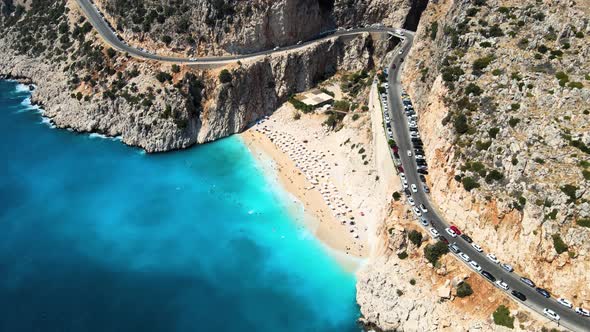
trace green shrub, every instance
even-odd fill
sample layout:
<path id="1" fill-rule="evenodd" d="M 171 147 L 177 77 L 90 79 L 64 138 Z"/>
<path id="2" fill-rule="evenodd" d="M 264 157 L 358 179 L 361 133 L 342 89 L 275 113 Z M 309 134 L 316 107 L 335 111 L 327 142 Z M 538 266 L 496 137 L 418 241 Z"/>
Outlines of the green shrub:
<path id="1" fill-rule="evenodd" d="M 520 109 L 520 104 L 516 103 L 512 103 L 511 106 L 511 110 L 514 111 L 518 111 L 516 110 Z"/>
<path id="2" fill-rule="evenodd" d="M 294 112 L 293 117 L 294 120 L 299 120 L 301 117 L 301 113 L 297 112 Z"/>
<path id="3" fill-rule="evenodd" d="M 494 56 L 493 55 L 489 55 L 475 60 L 473 63 L 472 67 L 474 74 L 479 74 L 484 69 L 494 60 Z"/>
<path id="4" fill-rule="evenodd" d="M 489 141 L 483 141 L 483 142 L 478 140 L 476 143 L 476 148 L 478 151 L 482 151 L 486 150 L 491 146 L 492 142 L 491 140 Z"/>
<path id="5" fill-rule="evenodd" d="M 542 44 L 543 45 L 541 45 L 537 47 L 537 51 L 542 54 L 544 54 L 549 50 L 548 47 Z"/>
<path id="6" fill-rule="evenodd" d="M 584 37 L 584 33 L 581 31 L 579 31 L 575 34 L 576 38 L 582 38 Z"/>
<path id="7" fill-rule="evenodd" d="M 560 188 L 563 193 L 567 196 L 569 197 L 568 203 L 575 202 L 577 199 L 576 193 L 578 189 L 578 187 L 574 185 L 568 184 L 566 184 Z"/>
<path id="8" fill-rule="evenodd" d="M 399 259 L 403 260 L 407 258 L 408 256 L 407 252 L 405 251 L 402 252 L 397 255 Z"/>
<path id="9" fill-rule="evenodd" d="M 411 278 L 413 279 L 409 279 L 411 280 L 409 281 L 411 285 L 415 285 L 416 283 L 415 279 Z"/>
<path id="10" fill-rule="evenodd" d="M 168 36 L 169 35 L 164 35 L 161 40 L 167 45 L 169 45 L 172 41 L 172 37 Z"/>
<path id="11" fill-rule="evenodd" d="M 462 183 L 463 185 L 465 190 L 470 191 L 473 189 L 479 188 L 480 186 L 480 184 L 476 180 L 471 177 L 465 177 L 462 179 Z"/>
<path id="12" fill-rule="evenodd" d="M 444 242 L 438 241 L 436 244 L 432 245 L 427 245 L 424 249 L 424 253 L 427 260 L 434 265 L 436 265 L 436 264 L 440 258 L 441 257 L 445 254 L 449 252 L 449 250 L 447 246 Z"/>
<path id="13" fill-rule="evenodd" d="M 352 120 L 355 121 L 360 117 L 358 113 L 357 115 L 356 113 L 352 115 Z"/>
<path id="14" fill-rule="evenodd" d="M 463 298 L 469 296 L 473 294 L 473 291 L 469 283 L 465 282 L 463 282 L 458 286 L 456 291 L 457 297 Z"/>
<path id="15" fill-rule="evenodd" d="M 423 237 L 421 232 L 415 230 L 411 230 L 408 234 L 408 237 L 410 241 L 411 242 L 419 248 L 423 240 Z"/>
<path id="16" fill-rule="evenodd" d="M 308 113 L 312 111 L 313 109 L 313 107 L 304 103 L 297 99 L 293 96 L 294 97 L 289 98 L 289 102 L 298 110 L 302 111 L 304 113 Z"/>
<path id="17" fill-rule="evenodd" d="M 504 326 L 510 328 L 514 328 L 514 317 L 510 316 L 510 312 L 508 308 L 504 305 L 500 305 L 493 313 L 494 324 Z"/>
<path id="18" fill-rule="evenodd" d="M 220 72 L 219 77 L 219 81 L 223 84 L 230 83 L 232 80 L 232 74 L 226 69 L 224 69 Z"/>
<path id="19" fill-rule="evenodd" d="M 582 174 L 585 180 L 590 181 L 590 171 L 588 170 L 582 170 Z"/>
<path id="20" fill-rule="evenodd" d="M 561 238 L 559 234 L 553 234 L 552 236 L 554 248 L 557 253 L 560 254 L 567 251 L 568 250 L 568 246 L 565 243 Z"/>
<path id="21" fill-rule="evenodd" d="M 399 201 L 401 199 L 401 195 L 400 193 L 396 191 L 396 193 L 395 191 L 392 195 L 392 197 L 395 201 Z"/>
<path id="22" fill-rule="evenodd" d="M 180 71 L 180 66 L 176 65 L 178 64 L 173 64 L 171 67 L 172 72 L 175 73 L 179 73 Z"/>
<path id="23" fill-rule="evenodd" d="M 160 72 L 157 73 L 156 78 L 162 83 L 164 83 L 166 81 L 170 81 L 172 80 L 172 76 L 168 73 L 160 71 Z"/>
<path id="24" fill-rule="evenodd" d="M 499 171 L 494 169 L 495 170 L 492 170 L 486 175 L 485 180 L 487 183 L 491 183 L 493 181 L 499 181 L 503 179 L 504 177 L 504 175 L 500 172 Z"/>
<path id="25" fill-rule="evenodd" d="M 568 85 L 568 87 L 572 88 L 581 89 L 583 88 L 583 83 L 579 82 L 570 82 Z"/>
<path id="26" fill-rule="evenodd" d="M 436 38 L 438 30 L 438 22 L 434 21 L 436 22 L 432 22 L 430 28 L 430 36 L 431 40 L 434 40 Z"/>
<path id="27" fill-rule="evenodd" d="M 350 110 L 350 106 L 351 106 L 349 102 L 345 100 L 337 100 L 339 101 L 335 101 L 333 106 L 335 110 L 341 111 L 343 112 L 347 112 Z"/>
<path id="28" fill-rule="evenodd" d="M 402 290 L 398 289 L 397 288 L 396 292 L 398 296 L 402 296 L 404 294 Z"/>
<path id="29" fill-rule="evenodd" d="M 443 67 L 441 71 L 443 80 L 446 82 L 452 82 L 457 81 L 463 74 L 464 76 L 464 71 L 458 66 L 453 66 L 451 67 Z"/>
<path id="30" fill-rule="evenodd" d="M 388 144 L 390 147 L 391 148 L 395 147 L 397 145 L 395 141 L 396 140 L 390 139 L 388 140 Z"/>
<path id="31" fill-rule="evenodd" d="M 456 131 L 458 134 L 462 134 L 466 133 L 469 129 L 469 126 L 467 121 L 467 117 L 463 114 L 461 113 L 454 118 L 454 127 Z"/>
<path id="32" fill-rule="evenodd" d="M 473 83 L 469 83 L 465 89 L 465 94 L 468 95 L 472 94 L 476 96 L 480 96 L 483 91 L 477 84 Z"/>
<path id="33" fill-rule="evenodd" d="M 491 47 L 491 43 L 486 41 L 482 42 L 478 45 L 483 48 L 487 48 Z"/>
<path id="34" fill-rule="evenodd" d="M 495 139 L 496 138 L 498 133 L 499 133 L 500 129 L 496 127 L 492 127 L 494 128 L 490 128 L 488 131 L 489 136 L 493 139 Z"/>
<path id="35" fill-rule="evenodd" d="M 576 220 L 576 224 L 583 227 L 590 228 L 590 218 L 584 218 Z"/>
<path id="36" fill-rule="evenodd" d="M 509 120 L 509 124 L 513 129 L 520 121 L 520 119 L 512 117 Z"/>

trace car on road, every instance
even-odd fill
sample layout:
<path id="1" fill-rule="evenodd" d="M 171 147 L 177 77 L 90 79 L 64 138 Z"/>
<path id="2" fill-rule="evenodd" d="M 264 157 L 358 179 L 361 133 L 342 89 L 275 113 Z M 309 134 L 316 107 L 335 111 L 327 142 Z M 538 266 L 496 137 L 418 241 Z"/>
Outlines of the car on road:
<path id="1" fill-rule="evenodd" d="M 477 262 L 476 262 L 472 260 L 469 264 L 477 271 L 480 272 L 482 271 L 482 269 Z"/>
<path id="2" fill-rule="evenodd" d="M 408 188 L 408 184 L 407 180 L 403 179 L 405 180 L 402 180 L 402 186 L 405 190 L 406 189 Z"/>
<path id="3" fill-rule="evenodd" d="M 445 237 L 441 235 L 440 234 L 439 239 L 440 241 L 448 245 L 449 243 L 448 239 Z"/>
<path id="4" fill-rule="evenodd" d="M 410 133 L 410 137 L 415 138 L 420 138 L 420 134 L 416 131 L 411 131 Z M 413 129 L 417 129 L 415 128 L 410 128 Z"/>
<path id="5" fill-rule="evenodd" d="M 478 245 L 474 243 L 471 244 L 471 245 L 475 250 L 479 252 L 483 252 L 483 249 Z"/>
<path id="6" fill-rule="evenodd" d="M 560 304 L 568 308 L 572 309 L 573 307 L 572 303 L 566 299 L 562 298 L 558 298 L 557 301 Z"/>
<path id="7" fill-rule="evenodd" d="M 527 297 L 522 293 L 515 290 L 514 289 L 511 293 L 512 295 L 521 301 L 523 301 L 523 302 L 527 300 Z"/>
<path id="8" fill-rule="evenodd" d="M 575 310 L 576 313 L 583 316 L 588 317 L 590 317 L 590 311 L 587 310 L 583 308 L 579 307 L 578 306 Z"/>
<path id="9" fill-rule="evenodd" d="M 502 266 L 501 267 L 508 272 L 513 272 L 514 270 L 514 269 L 511 265 L 504 263 L 500 265 Z"/>
<path id="10" fill-rule="evenodd" d="M 300 41 L 297 42 L 297 45 L 301 45 L 302 43 L 301 39 Z"/>
<path id="11" fill-rule="evenodd" d="M 411 184 L 410 188 L 411 187 L 412 192 L 416 193 L 418 192 L 417 187 L 415 184 Z"/>
<path id="12" fill-rule="evenodd" d="M 412 157 L 412 151 L 408 150 L 407 152 L 407 156 L 410 157 Z"/>
<path id="13" fill-rule="evenodd" d="M 499 261 L 495 255 L 491 253 L 490 253 L 485 256 L 491 261 L 497 264 L 499 263 Z"/>
<path id="14" fill-rule="evenodd" d="M 508 284 L 501 280 L 497 280 L 495 283 L 496 286 L 506 291 L 510 290 L 509 289 Z"/>
<path id="15" fill-rule="evenodd" d="M 417 172 L 424 175 L 428 175 L 428 171 L 419 169 Z"/>
<path id="16" fill-rule="evenodd" d="M 440 236 L 440 235 L 436 229 L 431 227 L 429 230 L 430 234 L 434 237 L 432 238 L 436 238 Z"/>
<path id="17" fill-rule="evenodd" d="M 420 204 L 419 206 L 421 211 L 424 213 L 428 213 L 428 210 L 424 204 Z"/>
<path id="18" fill-rule="evenodd" d="M 411 206 L 415 206 L 415 200 L 411 197 L 408 198 L 408 202 Z"/>
<path id="19" fill-rule="evenodd" d="M 471 260 L 469 256 L 464 253 L 462 253 L 462 252 L 458 254 L 459 257 L 466 262 L 469 262 Z"/>
<path id="20" fill-rule="evenodd" d="M 549 318 L 555 321 L 559 321 L 560 320 L 560 316 L 552 310 L 548 308 L 544 308 L 543 310 L 543 314 Z"/>
<path id="21" fill-rule="evenodd" d="M 462 233 L 455 225 L 451 225 L 450 227 L 457 235 L 461 235 Z"/>
<path id="22" fill-rule="evenodd" d="M 523 277 L 522 278 L 521 276 L 520 281 L 533 288 L 536 287 L 535 283 L 531 280 L 527 278 Z"/>
<path id="23" fill-rule="evenodd" d="M 401 172 L 400 171 L 399 175 L 402 180 L 406 180 L 406 176 L 405 173 Z"/>
<path id="24" fill-rule="evenodd" d="M 419 180 L 420 178 L 421 182 L 425 183 L 426 181 L 426 177 L 423 175 L 419 175 Z"/>
<path id="25" fill-rule="evenodd" d="M 454 238 L 458 236 L 457 235 L 451 228 L 446 228 L 445 230 L 448 234 Z"/>
<path id="26" fill-rule="evenodd" d="M 414 212 L 418 217 L 422 215 L 421 211 L 417 207 L 413 207 L 413 210 Z"/>
<path id="27" fill-rule="evenodd" d="M 428 186 L 425 185 L 424 184 L 423 189 L 425 193 L 430 193 L 430 191 L 428 187 Z"/>
<path id="28" fill-rule="evenodd" d="M 461 237 L 462 238 L 467 242 L 470 243 L 474 242 L 473 241 L 468 235 L 464 234 L 462 234 Z"/>
<path id="29" fill-rule="evenodd" d="M 411 196 L 411 191 L 410 193 L 409 189 L 405 188 L 404 191 L 405 195 L 409 197 Z"/>
<path id="30" fill-rule="evenodd" d="M 457 254 L 461 252 L 459 248 L 456 244 L 455 242 L 449 245 L 449 249 L 453 252 Z"/>
<path id="31" fill-rule="evenodd" d="M 420 154 L 416 154 L 416 159 L 419 160 L 425 160 L 425 157 L 424 156 Z"/>
<path id="32" fill-rule="evenodd" d="M 420 218 L 420 223 L 424 226 L 428 226 L 429 224 L 427 219 L 422 216 Z"/>
<path id="33" fill-rule="evenodd" d="M 481 274 L 485 277 L 492 282 L 495 282 L 496 280 L 496 279 L 492 274 L 487 271 L 482 271 Z"/>
<path id="34" fill-rule="evenodd" d="M 538 287 L 536 287 L 535 290 L 540 294 L 546 298 L 550 298 L 551 297 L 549 292 L 546 290 L 542 288 Z"/>
<path id="35" fill-rule="evenodd" d="M 403 55 L 404 50 L 403 49 L 399 49 L 401 50 L 397 53 L 401 55 L 402 53 Z"/>
<path id="36" fill-rule="evenodd" d="M 277 45 L 274 49 L 273 47 L 273 51 L 276 51 L 280 49 L 279 45 L 278 47 Z"/>

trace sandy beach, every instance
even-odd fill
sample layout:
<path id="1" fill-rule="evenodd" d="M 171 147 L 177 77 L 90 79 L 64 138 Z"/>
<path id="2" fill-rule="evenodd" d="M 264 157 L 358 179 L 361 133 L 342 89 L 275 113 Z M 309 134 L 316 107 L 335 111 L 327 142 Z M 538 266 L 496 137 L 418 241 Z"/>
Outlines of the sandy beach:
<path id="1" fill-rule="evenodd" d="M 384 211 L 395 187 L 392 181 L 393 167 L 383 162 L 383 151 L 379 154 L 375 154 L 374 147 L 388 149 L 373 132 L 379 129 L 380 120 L 380 109 L 374 108 L 376 95 L 373 90 L 369 104 L 371 111 L 361 113 L 357 120 L 351 120 L 349 116 L 344 119 L 344 127 L 336 132 L 327 130 L 322 124 L 327 115 L 319 114 L 303 114 L 299 120 L 293 120 L 294 109 L 288 102 L 279 108 L 273 115 L 241 134 L 243 141 L 259 160 L 272 160 L 278 182 L 303 205 L 306 215 L 305 226 L 323 243 L 331 250 L 339 261 L 343 262 L 347 269 L 355 269 L 363 259 L 371 254 L 377 223 L 385 215 Z"/>

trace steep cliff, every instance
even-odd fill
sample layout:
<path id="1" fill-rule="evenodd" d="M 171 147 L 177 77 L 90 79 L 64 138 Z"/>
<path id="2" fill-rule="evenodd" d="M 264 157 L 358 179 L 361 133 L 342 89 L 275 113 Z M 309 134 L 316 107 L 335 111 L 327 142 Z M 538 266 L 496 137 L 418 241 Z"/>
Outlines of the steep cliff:
<path id="1" fill-rule="evenodd" d="M 354 38 L 332 39 L 291 52 L 286 52 L 254 62 L 245 62 L 229 67 L 231 82 L 220 83 L 218 70 L 204 71 L 185 66 L 174 66 L 153 62 L 136 60 L 104 46 L 89 24 L 80 13 L 75 1 L 60 1 L 35 0 L 10 6 L 8 14 L 2 17 L 2 27 L 0 73 L 12 77 L 29 77 L 39 86 L 32 96 L 35 101 L 44 105 L 46 114 L 58 126 L 122 137 L 124 143 L 140 146 L 150 152 L 167 151 L 213 140 L 243 130 L 248 124 L 273 111 L 292 94 L 309 88 L 341 69 L 352 70 L 371 69 L 388 49 L 389 42 L 367 34 Z"/>
<path id="2" fill-rule="evenodd" d="M 589 36 L 588 1 L 538 1 L 534 4 L 517 1 L 447 1 L 430 4 L 421 21 L 414 46 L 405 67 L 404 84 L 415 103 L 430 170 L 429 178 L 433 200 L 447 219 L 468 232 L 486 251 L 493 252 L 503 261 L 513 264 L 520 272 L 551 290 L 554 294 L 570 298 L 577 305 L 590 306 L 590 292 L 587 286 L 590 281 L 589 207 L 590 151 L 590 118 L 588 106 L 590 101 Z"/>

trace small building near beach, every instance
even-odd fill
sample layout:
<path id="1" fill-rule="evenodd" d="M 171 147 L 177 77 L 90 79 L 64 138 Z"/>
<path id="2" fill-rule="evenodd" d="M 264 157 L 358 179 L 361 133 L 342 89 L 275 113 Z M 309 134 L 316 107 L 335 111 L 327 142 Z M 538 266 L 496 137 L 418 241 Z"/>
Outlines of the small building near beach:
<path id="1" fill-rule="evenodd" d="M 333 101 L 333 97 L 330 95 L 325 93 L 318 89 L 315 89 L 310 91 L 303 94 L 301 100 L 305 104 L 314 108 L 317 108 L 322 106 L 331 104 Z"/>

